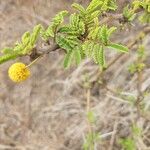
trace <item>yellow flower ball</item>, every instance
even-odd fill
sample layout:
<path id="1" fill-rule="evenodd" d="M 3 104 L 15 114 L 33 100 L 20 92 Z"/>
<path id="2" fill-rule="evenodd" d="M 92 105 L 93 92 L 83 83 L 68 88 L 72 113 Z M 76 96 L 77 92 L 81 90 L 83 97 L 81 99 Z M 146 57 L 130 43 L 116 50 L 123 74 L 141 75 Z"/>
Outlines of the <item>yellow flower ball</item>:
<path id="1" fill-rule="evenodd" d="M 8 71 L 8 74 L 11 80 L 15 82 L 20 82 L 26 80 L 30 75 L 30 71 L 26 66 L 25 64 L 19 62 L 17 63 L 13 63 L 15 64 L 11 65 Z"/>

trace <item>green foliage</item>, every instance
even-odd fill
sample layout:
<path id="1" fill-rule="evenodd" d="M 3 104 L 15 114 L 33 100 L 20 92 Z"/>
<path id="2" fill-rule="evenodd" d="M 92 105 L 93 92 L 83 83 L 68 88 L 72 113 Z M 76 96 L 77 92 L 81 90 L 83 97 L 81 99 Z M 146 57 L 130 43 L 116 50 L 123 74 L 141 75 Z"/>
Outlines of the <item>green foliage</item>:
<path id="1" fill-rule="evenodd" d="M 99 21 L 99 17 L 107 11 L 114 10 L 117 8 L 115 0 L 92 0 L 90 4 L 85 8 L 75 2 L 72 6 L 77 12 L 70 15 L 68 23 L 64 23 L 64 17 L 69 13 L 66 11 L 62 11 L 57 14 L 52 20 L 49 26 L 45 29 L 40 25 L 35 26 L 32 32 L 25 32 L 21 38 L 21 42 L 17 42 L 13 48 L 6 48 L 2 50 L 4 54 L 1 59 L 1 63 L 11 59 L 17 58 L 17 57 L 26 55 L 31 54 L 39 36 L 40 35 L 44 41 L 48 41 L 50 38 L 57 43 L 59 47 L 65 50 L 66 54 L 64 60 L 64 67 L 68 67 L 74 62 L 78 64 L 86 57 L 90 58 L 97 64 L 104 68 L 106 67 L 105 54 L 105 48 L 110 47 L 118 50 L 121 52 L 126 52 L 129 50 L 125 46 L 115 43 L 111 42 L 110 38 L 112 34 L 116 29 L 116 27 L 109 27 L 106 25 L 100 25 Z"/>
<path id="2" fill-rule="evenodd" d="M 97 40 L 101 41 L 106 44 L 109 39 L 109 38 L 112 33 L 116 28 L 113 27 L 108 30 L 107 31 L 107 26 L 97 27 L 95 31 L 95 28 L 91 29 L 91 30 L 87 36 L 90 39 L 91 37 L 91 40 L 84 40 L 86 41 L 84 42 L 78 40 L 83 37 L 85 33 L 85 23 L 81 16 L 75 13 L 70 16 L 70 21 L 67 25 L 60 28 L 58 33 L 57 36 L 56 41 L 59 46 L 64 49 L 66 49 L 69 54 L 67 54 L 65 58 L 64 65 L 66 67 L 68 67 L 72 61 L 69 61 L 71 57 L 68 57 L 68 55 L 71 56 L 69 55 L 75 56 L 77 64 L 82 61 L 80 60 L 86 56 L 92 58 L 94 61 L 95 62 L 103 67 L 104 67 L 105 63 L 104 49 L 101 43 L 97 44 L 94 42 Z M 85 11 L 84 8 L 81 8 L 79 5 L 75 4 L 73 6 L 78 8 L 78 10 L 81 10 L 82 9 L 82 12 Z M 95 10 L 90 10 L 91 6 L 89 6 L 87 10 L 92 12 Z M 97 22 L 95 22 L 97 20 L 93 20 L 97 26 Z M 83 45 L 80 47 L 76 45 L 78 45 Z M 95 3 L 90 4 L 93 6 Z M 98 33 L 98 37 L 97 35 Z M 74 52 L 75 50 L 75 54 Z"/>
<path id="3" fill-rule="evenodd" d="M 70 15 L 69 23 L 68 24 L 61 27 L 59 29 L 57 33 L 56 39 L 56 43 L 62 48 L 66 50 L 67 53 L 64 60 L 64 67 L 66 68 L 70 66 L 75 58 L 76 64 L 79 64 L 81 61 L 83 57 L 82 49 L 81 45 L 81 41 L 79 39 L 85 32 L 85 26 L 83 21 L 78 14 L 74 13 L 75 14 Z"/>
<path id="4" fill-rule="evenodd" d="M 134 63 L 130 65 L 129 65 L 128 69 L 131 74 L 133 74 L 137 72 L 141 72 L 145 67 L 145 64 L 143 63 Z"/>
<path id="5" fill-rule="evenodd" d="M 16 42 L 15 46 L 13 48 L 9 48 L 7 47 L 1 50 L 1 51 L 3 54 L 0 58 L 0 64 L 6 62 L 6 61 L 14 59 L 20 56 L 26 55 L 31 53 L 33 48 L 34 48 L 36 42 L 40 33 L 41 27 L 41 25 L 38 25 L 34 27 L 32 33 L 28 32 L 25 32 L 22 37 L 21 40 L 21 42 Z"/>
<path id="6" fill-rule="evenodd" d="M 120 44 L 112 43 L 111 43 L 107 46 L 110 48 L 112 48 L 119 51 L 120 52 L 128 53 L 126 52 L 128 52 L 128 48 L 127 47 Z"/>
<path id="7" fill-rule="evenodd" d="M 146 57 L 145 50 L 145 49 L 144 45 L 140 45 L 137 52 L 138 56 L 137 57 L 137 61 L 129 65 L 128 69 L 131 74 L 133 74 L 137 72 L 141 72 L 145 67 L 146 65 L 143 63 Z"/>
<path id="8" fill-rule="evenodd" d="M 138 58 L 145 60 L 144 59 L 146 58 L 145 47 L 144 45 L 139 45 L 138 52 Z"/>
<path id="9" fill-rule="evenodd" d="M 123 15 L 126 21 L 127 20 L 129 22 L 133 21 L 133 19 L 134 19 L 136 15 L 133 9 L 128 7 L 130 6 L 128 4 L 123 10 Z"/>
<path id="10" fill-rule="evenodd" d="M 131 74 L 133 74 L 137 71 L 137 67 L 136 64 L 133 63 L 129 65 L 128 69 Z"/>
<path id="11" fill-rule="evenodd" d="M 12 52 L 14 50 L 12 49 L 14 48 L 6 47 L 0 51 L 4 54 L 8 54 Z"/>
<path id="12" fill-rule="evenodd" d="M 60 34 L 60 35 L 56 37 L 56 41 L 58 45 L 62 48 L 66 50 L 66 54 L 64 60 L 64 67 L 67 68 L 70 66 L 73 61 L 73 59 L 75 59 L 77 64 L 79 64 L 81 62 L 82 56 L 82 47 L 79 45 L 81 45 L 80 41 L 77 37 L 77 36 L 70 35 Z"/>
<path id="13" fill-rule="evenodd" d="M 59 29 L 58 33 L 65 34 L 68 36 L 74 36 L 78 37 L 84 34 L 85 32 L 85 25 L 83 21 L 80 17 L 79 15 L 74 13 L 75 14 L 71 14 L 70 16 L 70 20 L 69 24 L 63 26 Z"/>
<path id="14" fill-rule="evenodd" d="M 73 60 L 74 59 L 77 65 L 79 65 L 82 59 L 81 48 L 80 46 L 75 46 L 77 47 L 73 47 L 75 48 L 70 50 L 66 53 L 64 60 L 64 67 L 67 68 L 70 66 Z"/>
<path id="15" fill-rule="evenodd" d="M 105 67 L 105 59 L 103 46 L 100 46 L 102 45 L 96 43 L 92 41 L 85 41 L 87 42 L 83 43 L 82 48 L 86 56 L 93 59 L 95 63 L 99 64 L 100 66 Z"/>
<path id="16" fill-rule="evenodd" d="M 120 139 L 120 143 L 121 145 L 124 149 L 125 150 L 136 150 L 136 146 L 134 140 L 131 138 L 127 138 L 123 139 Z"/>
<path id="17" fill-rule="evenodd" d="M 83 20 L 86 27 L 87 27 L 87 31 L 90 30 L 88 29 L 94 25 L 94 21 L 96 17 L 97 19 L 100 15 L 101 14 L 106 11 L 111 10 L 115 10 L 117 8 L 115 0 L 92 0 L 88 7 L 86 9 L 81 6 L 81 5 L 75 3 L 71 6 L 74 8 L 79 12 L 79 14 Z"/>
<path id="18" fill-rule="evenodd" d="M 86 137 L 85 141 L 83 145 L 83 150 L 94 150 L 94 146 L 96 141 L 99 140 L 100 136 L 98 133 L 91 132 L 87 134 Z"/>
<path id="19" fill-rule="evenodd" d="M 56 41 L 58 45 L 62 48 L 66 50 L 66 52 L 70 52 L 69 51 L 74 49 L 79 43 L 80 45 L 80 41 L 76 36 L 72 36 L 71 34 L 71 36 L 60 34 L 60 35 L 56 37 Z"/>
<path id="20" fill-rule="evenodd" d="M 87 114 L 88 121 L 91 123 L 95 123 L 96 119 L 94 113 L 91 111 L 90 110 Z"/>
<path id="21" fill-rule="evenodd" d="M 113 27 L 109 28 L 105 25 L 100 26 L 96 24 L 97 25 L 92 28 L 91 29 L 89 33 L 88 38 L 89 40 L 94 41 L 102 45 L 107 46 L 110 42 L 110 38 L 112 34 L 116 29 L 116 27 Z"/>
<path id="22" fill-rule="evenodd" d="M 44 40 L 47 40 L 51 37 L 55 37 L 55 33 L 56 34 L 59 27 L 64 21 L 64 17 L 69 13 L 66 11 L 62 11 L 60 12 L 53 18 L 51 23 L 45 31 L 44 28 L 41 30 L 41 34 Z"/>
<path id="23" fill-rule="evenodd" d="M 150 13 L 145 12 L 145 13 L 142 14 L 139 18 L 139 20 L 143 23 L 150 23 Z"/>
<path id="24" fill-rule="evenodd" d="M 101 11 L 114 10 L 117 8 L 116 3 L 116 1 L 114 0 L 93 0 L 87 8 L 86 11 L 90 13 L 90 12 L 94 12 L 95 10 L 100 9 Z"/>
<path id="25" fill-rule="evenodd" d="M 9 53 L 7 54 L 6 54 L 0 57 L 0 64 L 1 64 L 9 60 L 13 60 L 13 59 L 17 58 L 18 54 L 16 53 Z"/>
<path id="26" fill-rule="evenodd" d="M 141 0 L 135 0 L 133 3 L 133 10 L 135 11 L 141 8 L 144 9 L 144 12 L 140 15 L 139 20 L 143 23 L 150 23 L 150 1 L 149 0 L 145 0 L 139 1 Z"/>
<path id="27" fill-rule="evenodd" d="M 116 27 L 113 27 L 109 28 L 105 25 L 100 26 L 96 24 L 97 25 L 92 28 L 91 29 L 88 36 L 87 37 L 88 40 L 85 41 L 82 46 L 84 52 L 86 56 L 93 59 L 95 63 L 99 64 L 100 66 L 104 68 L 106 67 L 105 58 L 104 48 L 106 47 L 110 47 L 119 50 L 121 52 L 128 52 L 128 48 L 122 45 L 116 44 L 117 43 L 112 43 L 110 42 L 110 38 L 112 34 L 116 29 Z"/>
<path id="28" fill-rule="evenodd" d="M 140 8 L 140 7 L 144 9 L 148 12 L 150 13 L 150 1 L 148 0 L 136 0 L 134 1 L 133 2 L 134 10 L 136 10 Z"/>
<path id="29" fill-rule="evenodd" d="M 75 3 L 71 5 L 73 6 L 72 7 L 78 11 L 80 11 L 78 12 L 82 14 L 80 15 L 84 15 L 86 12 L 86 11 L 82 5 Z"/>
<path id="30" fill-rule="evenodd" d="M 133 138 L 136 138 L 142 135 L 142 131 L 141 128 L 140 128 L 135 124 L 133 124 L 132 127 L 132 133 L 133 137 L 132 138 L 130 137 L 126 138 L 122 139 L 124 138 L 120 139 L 120 141 L 119 141 L 121 145 L 124 149 L 125 150 L 136 150 L 137 148 L 136 149 L 135 139 Z"/>
<path id="31" fill-rule="evenodd" d="M 65 56 L 64 61 L 64 67 L 67 68 L 71 65 L 72 55 L 73 57 L 73 51 L 71 50 L 68 52 L 67 53 Z"/>
<path id="32" fill-rule="evenodd" d="M 101 47 L 98 43 L 96 46 L 95 44 L 94 55 L 94 59 L 95 63 L 96 63 L 103 67 L 104 69 L 106 67 L 105 58 L 104 49 L 102 45 Z"/>
<path id="33" fill-rule="evenodd" d="M 132 125 L 132 131 L 134 136 L 135 134 L 136 138 L 137 136 L 141 136 L 142 134 L 142 129 L 140 128 L 135 124 Z"/>

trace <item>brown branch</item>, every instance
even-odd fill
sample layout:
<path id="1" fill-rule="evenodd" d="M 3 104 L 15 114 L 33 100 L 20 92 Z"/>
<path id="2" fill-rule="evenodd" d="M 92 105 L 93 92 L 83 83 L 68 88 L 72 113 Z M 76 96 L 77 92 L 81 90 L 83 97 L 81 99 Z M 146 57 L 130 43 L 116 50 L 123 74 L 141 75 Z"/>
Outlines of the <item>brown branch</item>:
<path id="1" fill-rule="evenodd" d="M 59 48 L 58 44 L 54 44 L 46 46 L 45 47 L 40 49 L 37 47 L 34 48 L 31 55 L 30 56 L 31 61 L 35 60 L 37 58 L 49 53 L 53 51 L 56 51 L 58 48 L 59 50 Z"/>

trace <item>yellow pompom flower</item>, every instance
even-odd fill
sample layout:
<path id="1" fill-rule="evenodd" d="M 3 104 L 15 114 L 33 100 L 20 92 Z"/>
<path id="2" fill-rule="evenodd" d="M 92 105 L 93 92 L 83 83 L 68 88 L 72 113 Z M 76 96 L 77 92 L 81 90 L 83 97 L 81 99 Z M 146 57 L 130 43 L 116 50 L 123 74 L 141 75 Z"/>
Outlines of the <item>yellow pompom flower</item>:
<path id="1" fill-rule="evenodd" d="M 30 71 L 25 64 L 19 62 L 17 63 L 13 63 L 15 64 L 11 65 L 8 71 L 8 74 L 11 80 L 15 82 L 20 82 L 26 80 L 30 75 Z"/>

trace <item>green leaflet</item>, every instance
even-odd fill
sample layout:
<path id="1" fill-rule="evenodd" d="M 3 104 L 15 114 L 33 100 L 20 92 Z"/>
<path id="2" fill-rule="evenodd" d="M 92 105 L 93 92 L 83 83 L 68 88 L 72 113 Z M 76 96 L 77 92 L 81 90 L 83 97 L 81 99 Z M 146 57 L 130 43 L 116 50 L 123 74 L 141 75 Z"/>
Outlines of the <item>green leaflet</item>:
<path id="1" fill-rule="evenodd" d="M 96 18 L 100 15 L 101 11 L 99 10 L 95 11 L 91 14 L 91 15 L 90 19 L 93 20 L 93 18 Z"/>
<path id="2" fill-rule="evenodd" d="M 70 28 L 75 30 L 76 31 L 78 35 L 82 35 L 85 31 L 85 26 L 83 21 L 80 17 L 79 15 L 74 13 L 74 15 L 73 13 L 70 17 Z"/>
<path id="3" fill-rule="evenodd" d="M 101 10 L 102 8 L 102 11 L 105 11 L 110 9 L 111 10 L 116 10 L 117 6 L 116 4 L 116 0 L 104 0 Z"/>
<path id="4" fill-rule="evenodd" d="M 56 26 L 60 25 L 64 20 L 64 18 L 68 13 L 68 11 L 62 11 L 58 13 L 53 19 L 52 25 L 53 24 Z"/>
<path id="5" fill-rule="evenodd" d="M 22 39 L 22 43 L 25 45 L 29 43 L 30 39 L 30 31 L 29 33 L 28 31 L 24 33 L 21 39 Z"/>
<path id="6" fill-rule="evenodd" d="M 56 42 L 59 46 L 67 51 L 71 50 L 80 43 L 79 42 L 79 41 L 76 36 L 70 36 L 60 35 L 56 37 Z"/>
<path id="7" fill-rule="evenodd" d="M 150 23 L 150 13 L 146 12 L 142 14 L 139 18 L 139 20 L 143 23 Z"/>
<path id="8" fill-rule="evenodd" d="M 89 132 L 86 136 L 86 138 L 83 145 L 83 150 L 94 150 L 94 143 L 98 140 L 100 139 L 100 134 L 95 132 Z"/>
<path id="9" fill-rule="evenodd" d="M 92 58 L 93 60 L 94 52 L 93 54 L 94 50 L 95 43 L 92 41 L 87 41 L 83 43 L 82 47 L 85 54 L 88 58 Z"/>
<path id="10" fill-rule="evenodd" d="M 100 59 L 99 56 L 101 50 L 100 46 L 101 47 L 99 44 L 95 44 L 93 51 L 94 51 L 93 54 L 93 58 L 95 63 L 98 64 L 99 64 Z"/>
<path id="11" fill-rule="evenodd" d="M 39 35 L 40 35 L 41 28 L 42 28 L 40 24 L 36 26 L 33 28 L 33 31 L 30 37 L 30 43 L 32 47 L 35 45 L 36 41 L 37 40 Z"/>
<path id="12" fill-rule="evenodd" d="M 119 51 L 120 52 L 128 53 L 127 52 L 129 51 L 127 47 L 120 44 L 115 43 L 111 43 L 106 47 L 112 48 Z"/>
<path id="13" fill-rule="evenodd" d="M 135 141 L 131 138 L 127 138 L 123 139 L 120 139 L 120 143 L 125 150 L 136 150 L 136 148 Z"/>
<path id="14" fill-rule="evenodd" d="M 107 7 L 108 11 L 109 9 L 112 10 L 116 10 L 117 8 L 116 0 L 109 0 L 107 4 L 108 6 Z"/>
<path id="15" fill-rule="evenodd" d="M 4 54 L 8 54 L 12 52 L 14 50 L 12 48 L 6 47 L 0 51 Z"/>
<path id="16" fill-rule="evenodd" d="M 105 56 L 103 46 L 100 46 L 98 43 L 96 46 L 95 44 L 94 51 L 94 58 L 96 59 L 94 59 L 96 63 L 100 65 L 101 67 L 105 67 Z"/>
<path id="17" fill-rule="evenodd" d="M 144 11 L 139 17 L 139 21 L 140 19 L 141 23 L 150 23 L 150 1 L 148 0 L 135 0 L 135 2 L 134 0 L 132 4 L 133 6 L 133 10 L 135 11 L 140 8 L 143 8 L 144 10 Z"/>
<path id="18" fill-rule="evenodd" d="M 101 28 L 100 33 L 100 37 L 102 41 L 104 44 L 105 46 L 107 44 L 108 40 L 108 33 L 107 35 L 108 29 L 106 25 L 103 25 Z"/>
<path id="19" fill-rule="evenodd" d="M 84 15 L 86 11 L 85 10 L 83 6 L 79 4 L 75 3 L 71 5 L 73 6 L 72 7 L 79 11 L 79 14 L 80 12 L 83 16 Z"/>
<path id="20" fill-rule="evenodd" d="M 102 45 L 94 42 L 95 41 L 86 41 L 82 46 L 83 51 L 87 57 L 93 59 L 95 63 L 99 64 L 101 67 L 105 67 L 105 60 L 104 49 Z"/>
<path id="21" fill-rule="evenodd" d="M 76 46 L 78 47 L 75 47 L 74 51 L 74 55 L 77 66 L 78 65 L 81 63 L 82 57 L 81 50 L 82 52 L 82 47 Z"/>
<path id="22" fill-rule="evenodd" d="M 0 64 L 1 64 L 7 61 L 12 60 L 17 58 L 18 54 L 19 53 L 9 53 L 7 54 L 6 54 L 2 56 L 0 56 Z"/>
<path id="23" fill-rule="evenodd" d="M 64 49 L 68 51 L 71 50 L 72 50 L 72 46 L 70 41 L 64 37 L 60 36 L 56 38 L 56 41 L 59 46 Z"/>
<path id="24" fill-rule="evenodd" d="M 109 39 L 113 32 L 114 33 L 115 32 L 117 28 L 116 27 L 112 27 L 107 30 L 108 41 Z"/>
<path id="25" fill-rule="evenodd" d="M 71 26 L 64 26 L 59 29 L 59 33 L 63 33 L 68 35 L 69 36 L 75 36 L 76 34 L 76 37 L 79 33 L 78 30 L 74 29 L 76 28 L 71 28 Z"/>
<path id="26" fill-rule="evenodd" d="M 68 68 L 71 64 L 72 61 L 73 51 L 71 50 L 67 52 L 64 59 L 64 68 Z"/>
<path id="27" fill-rule="evenodd" d="M 44 40 L 48 40 L 50 37 L 54 38 L 56 33 L 58 32 L 56 31 L 60 29 L 58 29 L 60 25 L 64 22 L 64 18 L 68 13 L 68 11 L 62 11 L 60 12 L 53 18 L 51 23 L 46 30 L 42 29 L 41 36 L 42 36 Z"/>
<path id="28" fill-rule="evenodd" d="M 32 50 L 34 47 L 39 35 L 40 35 L 40 31 L 42 27 L 40 24 L 36 26 L 33 28 L 33 29 L 32 33 L 26 32 L 24 33 L 21 39 L 22 39 L 20 43 L 18 41 L 16 44 L 14 48 L 13 47 L 13 51 L 18 51 L 24 55 L 29 54 Z"/>
<path id="29" fill-rule="evenodd" d="M 71 35 L 76 36 L 80 36 L 84 34 L 85 30 L 85 25 L 83 21 L 80 17 L 80 16 L 76 14 L 72 14 L 71 16 L 70 14 L 70 21 L 69 25 L 66 25 L 62 27 L 61 26 L 58 32 L 61 33 L 62 33 L 66 34 L 70 36 Z"/>
<path id="30" fill-rule="evenodd" d="M 88 58 L 92 58 L 93 56 L 93 48 L 95 43 L 91 41 L 85 41 L 82 46 L 82 48 L 85 54 Z"/>
<path id="31" fill-rule="evenodd" d="M 117 8 L 116 1 L 117 0 L 92 0 L 92 1 L 89 6 L 88 6 L 86 10 L 87 10 L 88 13 L 90 13 L 98 9 L 102 10 L 100 11 L 105 11 L 110 9 L 111 10 L 115 10 Z"/>
<path id="32" fill-rule="evenodd" d="M 74 49 L 68 51 L 66 55 L 65 54 L 64 63 L 64 67 L 67 68 L 72 64 L 73 60 L 75 60 L 75 61 L 78 66 L 81 62 L 82 58 L 82 53 L 81 55 L 82 51 L 81 53 L 82 49 L 80 46 L 76 46 L 75 48 L 74 46 Z"/>
<path id="33" fill-rule="evenodd" d="M 100 0 L 92 0 L 92 1 L 88 7 L 87 6 L 86 12 L 90 14 L 91 13 L 95 11 L 99 8 L 100 8 L 101 5 L 102 7 L 103 2 Z"/>
<path id="34" fill-rule="evenodd" d="M 58 37 L 57 35 L 56 41 L 59 46 L 64 49 L 65 49 L 67 54 L 66 55 L 64 59 L 64 67 L 67 68 L 70 66 L 73 61 L 74 58 L 76 62 L 76 64 L 80 64 L 81 60 L 83 56 L 81 44 L 77 37 L 75 36 L 71 36 L 59 35 Z"/>
<path id="35" fill-rule="evenodd" d="M 95 123 L 96 119 L 96 118 L 93 112 L 91 111 L 90 110 L 87 114 L 88 121 L 91 123 Z"/>
<path id="36" fill-rule="evenodd" d="M 141 128 L 136 125 L 138 124 L 133 124 L 132 127 L 132 131 L 134 135 L 138 137 L 138 136 L 142 136 L 142 129 Z"/>
<path id="37" fill-rule="evenodd" d="M 109 28 L 105 25 L 101 25 L 103 26 L 99 26 L 93 27 L 89 33 L 88 38 L 92 40 L 94 40 L 106 46 L 107 46 L 107 45 L 109 42 L 109 40 L 112 34 L 116 29 L 116 27 L 113 27 Z"/>
<path id="38" fill-rule="evenodd" d="M 17 58 L 19 56 L 21 56 L 31 53 L 31 52 L 34 47 L 40 33 L 40 31 L 42 27 L 41 25 L 36 25 L 38 26 L 35 26 L 32 33 L 28 32 L 26 32 L 22 35 L 21 42 L 16 42 L 15 46 L 12 48 L 7 48 L 7 47 L 1 50 L 4 55 L 0 56 L 0 63 L 3 63 L 9 60 Z"/>
<path id="39" fill-rule="evenodd" d="M 86 24 L 87 30 L 88 32 L 89 30 L 90 29 L 88 28 L 93 27 L 94 23 L 94 19 L 99 17 L 102 12 L 110 9 L 113 10 L 117 9 L 116 8 L 116 1 L 114 0 L 92 0 L 88 7 L 85 9 L 80 5 L 75 3 L 75 4 L 72 5 L 72 7 L 76 9 L 77 11 L 78 9 L 79 15 L 83 19 L 85 26 Z"/>
<path id="40" fill-rule="evenodd" d="M 123 15 L 125 19 L 129 22 L 130 22 L 135 18 L 135 14 L 133 9 L 129 8 L 129 5 L 127 5 L 123 10 Z"/>
<path id="41" fill-rule="evenodd" d="M 89 39 L 95 40 L 99 39 L 100 31 L 100 27 L 96 27 L 92 29 L 88 36 Z"/>
<path id="42" fill-rule="evenodd" d="M 18 50 L 22 52 L 23 55 L 28 54 L 31 52 L 34 47 L 37 40 L 40 34 L 42 27 L 40 24 L 38 25 L 36 25 L 33 29 L 32 33 L 31 34 L 28 32 L 27 32 L 22 36 L 22 40 L 20 44 L 19 42 L 16 47 L 15 46 L 14 50 Z"/>
<path id="43" fill-rule="evenodd" d="M 66 50 L 67 53 L 64 60 L 64 67 L 66 68 L 71 65 L 71 61 L 75 60 L 76 62 L 76 64 L 80 64 L 81 60 L 83 57 L 82 47 L 79 45 L 81 45 L 81 41 L 77 38 L 80 37 L 83 33 L 84 35 L 85 30 L 85 26 L 83 21 L 79 15 L 75 13 L 71 15 L 70 14 L 69 23 L 69 24 L 62 27 L 60 27 L 59 31 L 58 29 L 58 33 L 56 37 L 56 41 L 58 45 L 62 48 Z"/>

